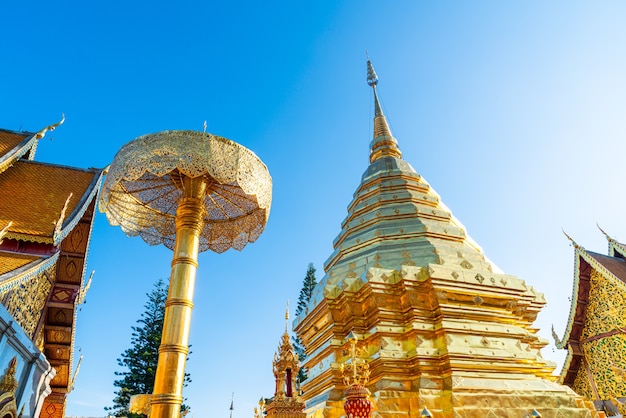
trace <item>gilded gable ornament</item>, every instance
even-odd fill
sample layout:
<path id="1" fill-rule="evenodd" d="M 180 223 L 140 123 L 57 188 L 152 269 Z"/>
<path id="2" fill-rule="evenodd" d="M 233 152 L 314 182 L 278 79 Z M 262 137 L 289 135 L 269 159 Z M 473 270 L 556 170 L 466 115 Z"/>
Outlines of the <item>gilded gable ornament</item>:
<path id="1" fill-rule="evenodd" d="M 14 393 L 18 387 L 18 383 L 15 377 L 16 370 L 17 366 L 17 358 L 15 355 L 10 361 L 6 369 L 4 374 L 0 380 L 0 392 L 7 392 Z"/>

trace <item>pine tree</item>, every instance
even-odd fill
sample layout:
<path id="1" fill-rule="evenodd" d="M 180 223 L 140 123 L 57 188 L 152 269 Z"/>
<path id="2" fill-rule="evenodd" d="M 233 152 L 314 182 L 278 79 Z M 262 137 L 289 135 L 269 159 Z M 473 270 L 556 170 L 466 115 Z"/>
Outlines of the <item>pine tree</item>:
<path id="1" fill-rule="evenodd" d="M 301 314 L 305 310 L 312 295 L 314 289 L 317 283 L 315 275 L 316 270 L 313 265 L 313 263 L 309 263 L 305 277 L 303 281 L 303 285 L 299 295 L 297 308 L 296 309 L 296 316 Z M 305 348 L 298 335 L 292 337 L 293 347 L 301 363 L 306 359 Z M 296 380 L 298 384 L 307 379 L 307 371 L 303 366 L 299 372 Z"/>
<path id="2" fill-rule="evenodd" d="M 155 284 L 153 290 L 147 294 L 148 300 L 144 306 L 145 309 L 137 323 L 141 325 L 132 327 L 131 342 L 131 347 L 123 352 L 117 360 L 119 366 L 125 369 L 125 371 L 116 371 L 115 375 L 121 378 L 114 381 L 114 386 L 118 388 L 113 399 L 113 406 L 104 408 L 108 415 L 116 417 L 141 418 L 142 415 L 133 414 L 128 412 L 130 397 L 137 394 L 148 394 L 152 393 L 158 361 L 158 351 L 161 340 L 163 325 L 165 304 L 167 297 L 168 288 L 163 280 L 159 279 Z M 189 406 L 183 405 L 180 412 L 189 411 Z M 185 374 L 185 385 L 191 381 L 188 374 Z"/>

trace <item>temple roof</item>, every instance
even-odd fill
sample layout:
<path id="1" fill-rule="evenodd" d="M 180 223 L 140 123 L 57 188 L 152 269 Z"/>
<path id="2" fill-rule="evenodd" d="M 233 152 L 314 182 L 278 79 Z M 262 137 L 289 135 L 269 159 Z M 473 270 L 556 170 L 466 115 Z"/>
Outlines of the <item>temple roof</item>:
<path id="1" fill-rule="evenodd" d="M 53 244 L 59 239 L 54 235 L 61 232 L 66 227 L 69 220 L 74 218 L 75 212 L 81 209 L 88 197 L 95 189 L 96 184 L 100 177 L 101 170 L 84 170 L 55 165 L 19 160 L 8 170 L 0 176 L 0 225 L 3 226 L 9 222 L 13 222 L 6 234 L 5 239 Z M 64 221 L 60 229 L 56 227 L 66 202 L 68 201 Z"/>
<path id="2" fill-rule="evenodd" d="M 626 260 L 622 258 L 608 256 L 589 251 L 588 250 L 587 254 L 599 263 L 621 281 L 626 283 Z"/>
<path id="3" fill-rule="evenodd" d="M 24 132 L 16 132 L 0 129 L 0 158 L 6 154 L 11 150 L 17 147 L 22 141 L 28 137 L 33 135 L 32 133 Z"/>
<path id="4" fill-rule="evenodd" d="M 5 171 L 21 158 L 25 156 L 29 159 L 33 159 L 38 141 L 37 135 L 29 132 L 16 132 L 5 130 L 0 130 L 0 173 Z"/>
<path id="5" fill-rule="evenodd" d="M 32 255 L 0 252 L 0 279 L 2 275 L 13 270 L 23 267 L 32 262 L 39 259 L 40 257 Z"/>
<path id="6" fill-rule="evenodd" d="M 53 394 L 46 398 L 43 409 L 63 410 L 66 395 L 73 387 L 72 367 L 75 315 L 89 285 L 84 286 L 84 277 L 95 204 L 103 176 L 102 169 L 81 169 L 32 161 L 39 140 L 62 123 L 64 119 L 59 122 L 48 126 L 35 133 L 0 130 L 0 290 L 3 305 L 28 336 L 34 341 L 57 372 L 50 384 Z"/>
<path id="7" fill-rule="evenodd" d="M 609 255 L 604 255 L 586 250 L 568 236 L 575 250 L 575 264 L 574 279 L 570 311 L 567 324 L 562 338 L 558 337 L 554 330 L 552 331 L 556 347 L 562 349 L 567 347 L 568 353 L 561 371 L 561 381 L 565 384 L 572 385 L 579 369 L 582 365 L 584 356 L 581 345 L 584 341 L 583 336 L 585 328 L 585 320 L 590 302 L 591 282 L 591 275 L 594 270 L 600 273 L 603 277 L 626 293 L 626 261 L 621 254 L 614 254 L 613 247 L 617 245 L 622 249 L 624 244 L 620 244 L 605 234 L 609 242 Z"/>

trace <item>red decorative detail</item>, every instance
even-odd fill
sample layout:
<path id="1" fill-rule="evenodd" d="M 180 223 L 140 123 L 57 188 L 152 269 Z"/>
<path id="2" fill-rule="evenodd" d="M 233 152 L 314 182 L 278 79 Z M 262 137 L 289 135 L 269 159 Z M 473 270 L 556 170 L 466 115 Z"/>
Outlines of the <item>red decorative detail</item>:
<path id="1" fill-rule="evenodd" d="M 0 250 L 16 253 L 22 253 L 31 255 L 44 256 L 49 256 L 54 254 L 58 249 L 51 244 L 47 244 L 30 242 L 19 241 L 12 239 L 4 239 L 0 245 Z"/>
<path id="2" fill-rule="evenodd" d="M 73 303 L 77 294 L 76 290 L 72 288 L 68 288 L 56 287 L 52 296 L 51 301 L 55 302 L 66 303 Z"/>
<path id="3" fill-rule="evenodd" d="M 292 384 L 292 374 L 291 369 L 288 368 L 286 371 L 287 372 L 286 383 L 286 396 L 290 398 L 293 397 Z"/>
<path id="4" fill-rule="evenodd" d="M 373 405 L 369 398 L 370 392 L 363 385 L 352 385 L 345 391 L 344 396 L 346 399 L 344 402 L 344 409 L 348 418 L 371 418 L 372 415 Z"/>

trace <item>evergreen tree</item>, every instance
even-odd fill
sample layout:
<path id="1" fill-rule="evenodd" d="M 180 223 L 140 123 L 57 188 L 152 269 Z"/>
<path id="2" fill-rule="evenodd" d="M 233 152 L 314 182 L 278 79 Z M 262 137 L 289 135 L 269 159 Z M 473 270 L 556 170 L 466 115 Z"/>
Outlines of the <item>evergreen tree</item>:
<path id="1" fill-rule="evenodd" d="M 315 275 L 316 270 L 313 265 L 313 263 L 309 263 L 305 277 L 303 281 L 303 285 L 299 295 L 297 308 L 295 314 L 300 315 L 305 310 L 312 295 L 314 289 L 317 283 Z M 302 364 L 306 358 L 305 349 L 304 345 L 298 335 L 292 337 L 293 347 L 301 363 Z M 298 384 L 307 379 L 307 371 L 303 366 L 300 370 L 296 380 Z"/>
<path id="2" fill-rule="evenodd" d="M 113 399 L 113 406 L 104 408 L 108 415 L 116 417 L 141 418 L 143 416 L 127 412 L 131 395 L 152 393 L 158 361 L 158 353 L 163 327 L 165 303 L 167 298 L 168 288 L 163 280 L 159 279 L 150 293 L 146 294 L 148 300 L 144 306 L 145 311 L 141 314 L 141 318 L 136 322 L 141 325 L 132 327 L 131 342 L 131 347 L 123 352 L 117 360 L 119 366 L 125 369 L 125 371 L 116 371 L 115 375 L 120 378 L 114 381 L 114 386 L 118 388 Z M 180 412 L 187 412 L 189 407 L 182 404 Z M 191 381 L 188 374 L 185 374 L 185 385 Z"/>

